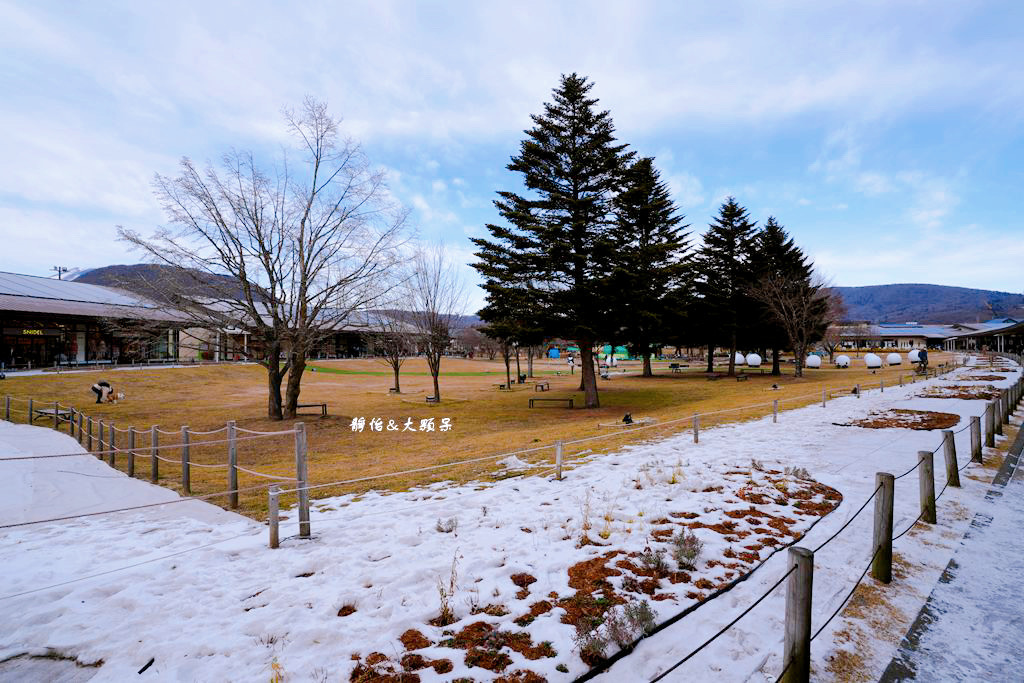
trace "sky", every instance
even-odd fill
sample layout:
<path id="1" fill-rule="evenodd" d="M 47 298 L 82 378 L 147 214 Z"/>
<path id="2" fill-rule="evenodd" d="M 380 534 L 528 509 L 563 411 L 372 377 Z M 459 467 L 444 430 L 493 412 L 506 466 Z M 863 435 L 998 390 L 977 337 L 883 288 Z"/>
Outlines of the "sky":
<path id="1" fill-rule="evenodd" d="M 0 270 L 47 276 L 54 266 L 89 268 L 144 260 L 116 237 L 117 224 L 146 234 L 167 222 L 152 191 L 153 174 L 175 175 L 180 157 L 214 163 L 229 149 L 248 149 L 270 164 L 289 141 L 281 112 L 311 96 L 324 100 L 374 164 L 386 170 L 391 194 L 411 210 L 410 221 L 423 241 L 442 243 L 460 265 L 473 260 L 470 236 L 486 236 L 486 225 L 500 220 L 492 204 L 498 190 L 522 191 L 521 179 L 505 168 L 562 74 L 577 72 L 594 82 L 592 93 L 611 114 L 620 140 L 655 161 L 696 238 L 727 196 L 735 196 L 759 224 L 773 214 L 834 284 L 849 286 L 919 282 L 1018 292 L 1024 290 L 1024 222 L 1017 193 L 1024 187 L 1024 8 L 1020 2 L 411 2 L 280 3 L 270 2 L 0 2 Z M 484 302 L 475 271 L 464 265 L 473 311 Z"/>

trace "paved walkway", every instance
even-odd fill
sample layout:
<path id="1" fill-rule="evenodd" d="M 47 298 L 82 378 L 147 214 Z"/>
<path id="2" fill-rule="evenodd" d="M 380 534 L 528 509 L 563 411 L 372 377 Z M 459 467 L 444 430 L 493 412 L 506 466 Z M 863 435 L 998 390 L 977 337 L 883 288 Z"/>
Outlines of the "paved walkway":
<path id="1" fill-rule="evenodd" d="M 984 681 L 988 683 L 1024 680 L 1024 593 L 1021 589 L 1021 578 L 1024 574 L 1024 467 L 1016 468 L 1024 441 L 1023 428 L 1011 449 L 1011 455 L 957 551 L 881 679 L 885 683 L 911 680 L 930 681 Z"/>

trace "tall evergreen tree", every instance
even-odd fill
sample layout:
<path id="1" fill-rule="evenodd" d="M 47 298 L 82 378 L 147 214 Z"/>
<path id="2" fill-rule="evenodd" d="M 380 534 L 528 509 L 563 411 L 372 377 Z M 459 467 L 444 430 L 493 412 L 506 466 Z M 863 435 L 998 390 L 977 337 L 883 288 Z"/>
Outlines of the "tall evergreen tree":
<path id="1" fill-rule="evenodd" d="M 770 216 L 756 236 L 752 262 L 753 282 L 757 282 L 767 276 L 779 276 L 792 273 L 805 277 L 810 277 L 810 270 L 805 256 L 774 217 Z M 769 307 L 759 304 L 756 318 L 757 330 L 756 339 L 772 352 L 772 375 L 780 376 L 780 351 L 789 341 L 785 328 Z"/>
<path id="2" fill-rule="evenodd" d="M 735 358 L 741 324 L 749 309 L 749 288 L 751 280 L 751 254 L 756 223 L 750 221 L 746 209 L 738 204 L 734 197 L 729 197 L 720 207 L 719 213 L 703 236 L 703 244 L 698 253 L 697 260 L 702 310 L 709 334 L 709 372 L 712 364 L 714 346 L 719 343 L 728 344 L 730 350 L 728 369 L 728 376 L 735 376 Z"/>
<path id="3" fill-rule="evenodd" d="M 616 141 L 610 113 L 596 109 L 597 100 L 588 96 L 593 84 L 574 73 L 563 78 L 543 113 L 531 117 L 534 123 L 507 169 L 520 173 L 529 196 L 502 190 L 494 204 L 508 225 L 486 225 L 492 239 L 473 238 L 479 260 L 474 266 L 495 289 L 489 289 L 489 299 L 511 289 L 525 290 L 528 308 L 547 336 L 576 340 L 580 349 L 582 379 L 586 408 L 600 407 L 593 358 L 594 343 L 606 336 L 608 316 L 604 299 L 608 291 L 610 262 L 613 246 L 610 232 L 613 224 L 612 201 L 633 154 Z"/>
<path id="4" fill-rule="evenodd" d="M 629 168 L 625 176 L 623 190 L 615 200 L 616 224 L 611 234 L 617 246 L 613 261 L 611 300 L 616 302 L 616 317 L 620 324 L 618 333 L 643 359 L 643 376 L 652 377 L 651 358 L 654 345 L 666 343 L 677 303 L 671 294 L 679 288 L 689 267 L 687 234 L 683 232 L 687 225 L 680 225 L 684 217 L 678 213 L 667 186 L 662 180 L 651 158 L 641 158 Z"/>

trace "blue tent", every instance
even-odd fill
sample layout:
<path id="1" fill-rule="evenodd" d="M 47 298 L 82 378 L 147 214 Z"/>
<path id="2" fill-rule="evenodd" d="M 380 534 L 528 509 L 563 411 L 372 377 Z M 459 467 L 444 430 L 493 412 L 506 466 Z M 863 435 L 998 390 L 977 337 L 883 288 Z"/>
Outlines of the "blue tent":
<path id="1" fill-rule="evenodd" d="M 558 348 L 554 347 L 548 351 L 549 358 L 556 359 L 560 358 L 560 352 Z"/>

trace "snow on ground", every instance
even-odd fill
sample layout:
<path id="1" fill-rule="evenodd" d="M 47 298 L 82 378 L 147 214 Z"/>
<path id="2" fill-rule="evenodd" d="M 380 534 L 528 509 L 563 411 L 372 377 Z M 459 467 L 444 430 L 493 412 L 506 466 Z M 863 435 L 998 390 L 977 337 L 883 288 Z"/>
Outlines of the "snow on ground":
<path id="1" fill-rule="evenodd" d="M 875 471 L 901 473 L 915 464 L 917 450 L 937 448 L 940 433 L 899 429 L 872 430 L 837 425 L 889 407 L 934 410 L 961 415 L 960 430 L 985 408 L 982 400 L 915 398 L 922 384 L 847 397 L 780 414 L 778 425 L 768 419 L 702 430 L 700 445 L 687 433 L 581 461 L 561 482 L 538 476 L 502 480 L 492 485 L 432 486 L 400 494 L 370 493 L 315 501 L 312 518 L 313 540 L 286 539 L 279 550 L 267 550 L 265 525 L 197 501 L 142 510 L 3 530 L 0 554 L 5 570 L 0 602 L 7 617 L 0 639 L 0 658 L 56 651 L 84 663 L 105 662 L 95 672 L 95 681 L 130 678 L 152 659 L 146 675 L 167 680 L 244 680 L 269 678 L 275 665 L 295 680 L 348 678 L 354 656 L 378 652 L 396 661 L 406 652 L 398 637 L 413 628 L 432 641 L 419 655 L 453 662 L 450 672 L 418 671 L 423 680 L 489 679 L 496 674 L 464 663 L 465 651 L 439 645 L 444 636 L 477 621 L 529 634 L 535 647 L 549 640 L 555 655 L 529 659 L 513 651 L 506 671 L 530 669 L 552 680 L 570 680 L 587 670 L 574 647 L 572 626 L 560 623 L 561 606 L 541 614 L 524 628 L 512 623 L 549 594 L 573 599 L 567 567 L 615 551 L 636 554 L 613 558 L 641 565 L 646 546 L 672 548 L 666 535 L 691 514 L 706 525 L 731 520 L 751 536 L 738 539 L 708 528 L 693 529 L 706 546 L 690 581 L 662 580 L 650 605 L 661 621 L 712 590 L 696 589 L 699 578 L 722 586 L 737 570 L 705 563 L 754 539 L 761 541 L 741 569 L 765 561 L 752 577 L 641 644 L 602 678 L 615 681 L 651 680 L 736 616 L 785 573 L 786 553 L 771 554 L 786 535 L 748 518 L 726 515 L 749 507 L 752 493 L 763 521 L 787 516 L 795 533 L 812 528 L 799 545 L 814 548 L 837 530 L 873 492 Z M 0 501 L 0 525 L 177 498 L 172 492 L 117 474 L 90 455 L 0 463 L 8 491 Z M 666 680 L 774 680 L 780 671 L 784 588 L 780 588 L 716 642 L 668 676 Z M 912 595 L 899 605 L 913 616 L 935 582 L 970 517 L 953 511 L 977 508 L 987 487 L 966 477 L 963 489 L 949 489 L 940 502 L 938 529 L 911 533 L 896 542 L 896 551 L 915 569 L 899 587 Z M 843 601 L 870 557 L 871 507 L 815 557 L 814 629 Z M 0 423 L 0 457 L 78 451 L 76 442 L 49 429 Z M 781 471 L 788 466 L 806 468 L 814 479 L 843 493 L 843 504 L 818 524 L 784 496 L 807 485 Z M 900 531 L 918 515 L 917 473 L 897 481 L 894 526 Z M 842 617 L 830 624 L 813 646 L 814 670 L 824 678 L 847 623 Z M 428 624 L 440 612 L 440 589 L 455 585 L 450 604 L 457 622 L 446 629 Z M 896 646 L 876 641 L 868 668 L 881 672 Z M 955 437 L 962 463 L 969 452 L 969 430 Z M 939 487 L 945 481 L 939 453 L 935 461 Z M 625 574 L 607 579 L 620 590 Z M 750 466 L 755 459 L 776 475 Z M 993 385 L 1009 386 L 1015 375 Z M 473 606 L 492 610 L 471 615 Z M 818 490 L 809 502 L 825 500 Z M 584 534 L 593 544 L 578 546 Z"/>

